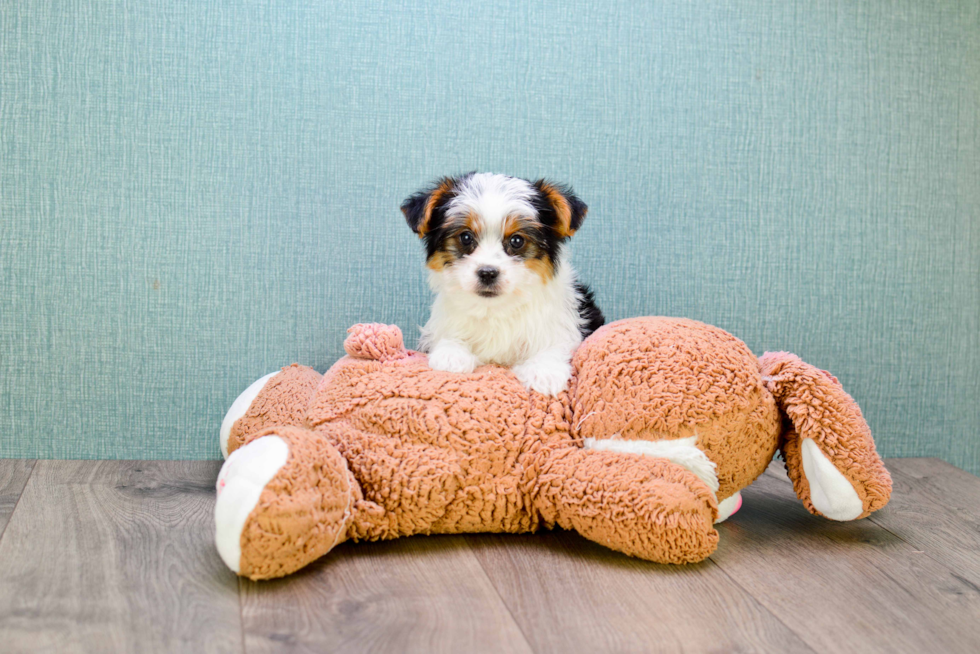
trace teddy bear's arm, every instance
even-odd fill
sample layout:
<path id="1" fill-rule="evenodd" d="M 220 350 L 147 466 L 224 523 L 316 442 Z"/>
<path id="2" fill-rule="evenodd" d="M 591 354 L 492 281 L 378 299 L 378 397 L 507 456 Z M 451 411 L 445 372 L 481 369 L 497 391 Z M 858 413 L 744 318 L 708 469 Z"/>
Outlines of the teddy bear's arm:
<path id="1" fill-rule="evenodd" d="M 890 476 L 877 453 L 869 428 L 857 404 L 832 375 L 800 360 L 797 356 L 785 352 L 765 353 L 759 360 L 765 384 L 792 425 L 783 435 L 780 446 L 785 457 L 787 473 L 793 482 L 796 493 L 810 512 L 836 520 L 851 520 L 865 517 L 888 503 L 892 486 Z"/>

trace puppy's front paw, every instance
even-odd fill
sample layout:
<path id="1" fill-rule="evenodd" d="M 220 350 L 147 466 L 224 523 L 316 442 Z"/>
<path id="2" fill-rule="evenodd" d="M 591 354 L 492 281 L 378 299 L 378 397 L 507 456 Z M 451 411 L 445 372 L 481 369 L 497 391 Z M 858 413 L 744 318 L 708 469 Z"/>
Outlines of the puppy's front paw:
<path id="1" fill-rule="evenodd" d="M 471 373 L 481 364 L 480 360 L 461 344 L 450 341 L 441 341 L 433 348 L 428 357 L 429 366 L 434 370 L 446 371 L 456 373 Z"/>
<path id="2" fill-rule="evenodd" d="M 568 381 L 572 373 L 571 362 L 551 359 L 538 360 L 533 359 L 524 363 L 516 365 L 511 369 L 526 388 L 550 396 L 555 396 L 566 389 Z"/>

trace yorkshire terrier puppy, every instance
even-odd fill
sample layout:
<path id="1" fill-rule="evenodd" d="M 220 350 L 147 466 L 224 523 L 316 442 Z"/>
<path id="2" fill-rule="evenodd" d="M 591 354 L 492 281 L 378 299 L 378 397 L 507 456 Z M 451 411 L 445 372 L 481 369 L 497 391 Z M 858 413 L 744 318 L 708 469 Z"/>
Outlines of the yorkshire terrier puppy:
<path id="1" fill-rule="evenodd" d="M 584 220 L 588 207 L 567 187 L 542 180 L 534 182 L 498 174 L 472 173 L 458 177 L 444 177 L 428 188 L 411 195 L 400 207 L 410 227 L 425 243 L 430 288 L 436 294 L 430 317 L 424 328 L 419 348 L 428 353 L 431 368 L 466 374 L 482 364 L 508 365 L 527 388 L 552 396 L 566 389 L 571 373 L 571 355 L 584 338 L 604 324 L 604 318 L 587 286 L 579 282 L 566 256 L 565 245 Z"/>

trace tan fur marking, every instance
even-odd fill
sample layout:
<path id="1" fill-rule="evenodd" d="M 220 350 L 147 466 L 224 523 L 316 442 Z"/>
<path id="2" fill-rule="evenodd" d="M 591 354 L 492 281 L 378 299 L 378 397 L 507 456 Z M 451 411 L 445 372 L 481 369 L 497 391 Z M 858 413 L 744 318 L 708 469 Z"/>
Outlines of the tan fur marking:
<path id="1" fill-rule="evenodd" d="M 505 219 L 503 225 L 503 235 L 505 239 L 520 231 L 526 221 L 526 220 L 519 216 L 513 215 L 508 215 Z"/>
<path id="2" fill-rule="evenodd" d="M 481 217 L 476 212 L 471 212 L 466 215 L 463 221 L 463 226 L 474 234 L 478 240 L 482 234 L 484 227 Z"/>
<path id="3" fill-rule="evenodd" d="M 454 258 L 451 253 L 444 251 L 437 252 L 427 261 L 426 266 L 430 269 L 438 272 L 443 270 L 453 262 Z"/>
<path id="4" fill-rule="evenodd" d="M 527 243 L 522 251 L 522 257 L 527 267 L 534 272 L 546 283 L 554 277 L 554 265 L 550 257 L 539 249 L 533 240 L 524 233 Z M 515 234 L 520 234 L 524 228 L 534 222 L 520 216 L 511 215 L 506 217 L 503 226 L 503 238 L 505 242 Z"/>
<path id="5" fill-rule="evenodd" d="M 546 257 L 544 258 L 535 258 L 526 260 L 526 267 L 536 273 L 542 280 L 545 283 L 549 282 L 554 276 L 554 268 L 550 259 Z"/>
<path id="6" fill-rule="evenodd" d="M 567 237 L 574 235 L 575 230 L 571 228 L 571 208 L 566 198 L 554 187 L 547 183 L 541 183 L 541 190 L 555 211 L 557 218 L 557 223 L 556 228 L 562 236 Z"/>
<path id="7" fill-rule="evenodd" d="M 445 178 L 439 185 L 430 195 L 426 203 L 423 218 L 418 228 L 418 237 L 423 238 L 429 230 L 429 224 L 434 210 L 439 201 L 454 187 L 454 180 L 451 178 Z"/>
<path id="8" fill-rule="evenodd" d="M 478 214 L 470 213 L 461 218 L 457 217 L 445 226 L 446 230 L 452 235 L 440 244 L 440 249 L 431 256 L 426 263 L 427 268 L 438 272 L 453 264 L 461 255 L 457 250 L 455 240 L 463 231 L 471 231 L 478 240 L 483 224 Z"/>

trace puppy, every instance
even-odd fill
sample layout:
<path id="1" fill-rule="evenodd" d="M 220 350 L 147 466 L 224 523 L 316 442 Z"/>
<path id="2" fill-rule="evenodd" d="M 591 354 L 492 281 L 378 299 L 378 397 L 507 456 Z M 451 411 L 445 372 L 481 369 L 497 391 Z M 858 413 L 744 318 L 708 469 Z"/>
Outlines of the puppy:
<path id="1" fill-rule="evenodd" d="M 552 396 L 566 389 L 571 373 L 571 355 L 582 340 L 605 322 L 589 288 L 579 282 L 565 255 L 565 244 L 584 221 L 588 207 L 567 187 L 540 180 L 534 182 L 498 174 L 472 173 L 463 176 L 441 178 L 431 187 L 411 195 L 400 207 L 410 227 L 425 243 L 430 286 L 436 295 L 429 320 L 423 329 L 419 348 L 428 352 L 431 368 L 466 374 L 482 364 L 508 365 L 527 388 Z"/>

